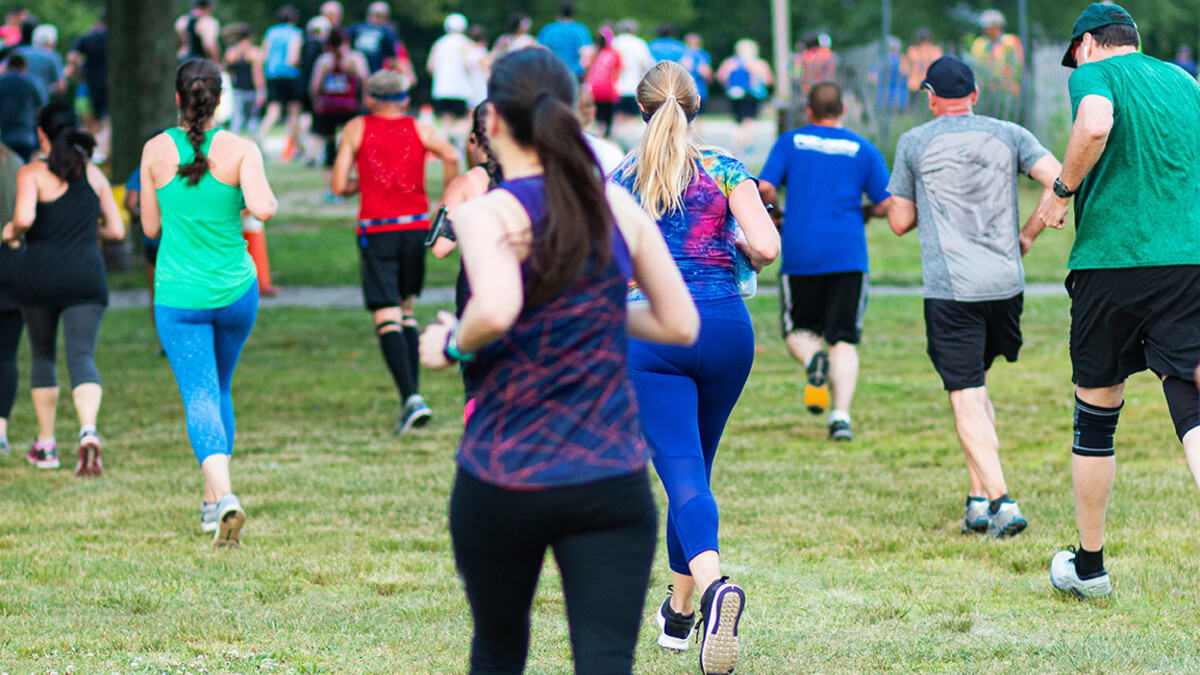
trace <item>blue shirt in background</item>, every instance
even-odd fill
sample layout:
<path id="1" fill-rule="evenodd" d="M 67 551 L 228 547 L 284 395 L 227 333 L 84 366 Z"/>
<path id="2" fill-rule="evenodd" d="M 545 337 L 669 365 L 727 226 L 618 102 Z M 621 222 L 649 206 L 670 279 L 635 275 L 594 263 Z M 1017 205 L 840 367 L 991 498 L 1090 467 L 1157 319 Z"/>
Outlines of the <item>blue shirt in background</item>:
<path id="1" fill-rule="evenodd" d="M 41 80 L 24 72 L 9 71 L 0 76 L 0 141 L 12 148 L 34 148 L 38 147 L 37 124 L 38 111 L 49 102 L 48 92 Z"/>
<path id="2" fill-rule="evenodd" d="M 680 62 L 688 50 L 685 44 L 678 39 L 666 37 L 662 37 L 648 43 L 652 55 L 656 62 L 665 60 L 667 61 Z"/>
<path id="3" fill-rule="evenodd" d="M 708 95 L 708 85 L 700 71 L 701 66 L 708 66 L 711 70 L 712 62 L 710 54 L 706 51 L 702 49 L 687 49 L 682 58 L 680 63 L 688 70 L 695 82 L 697 87 L 698 93 L 702 101 L 706 99 Z"/>
<path id="4" fill-rule="evenodd" d="M 287 62 L 290 46 L 294 40 L 303 41 L 303 32 L 296 26 L 286 23 L 282 23 L 271 27 L 265 32 L 264 45 L 266 56 L 264 67 L 264 77 L 271 79 L 291 79 L 299 77 L 300 72 L 298 64 L 290 66 Z"/>
<path id="5" fill-rule="evenodd" d="M 352 48 L 363 54 L 367 61 L 369 72 L 374 73 L 382 70 L 385 61 L 390 58 L 396 58 L 400 44 L 400 38 L 391 27 L 385 24 L 361 23 L 352 27 L 349 32 Z"/>
<path id="6" fill-rule="evenodd" d="M 576 76 L 580 76 L 584 72 L 580 60 L 580 51 L 584 46 L 588 46 L 593 44 L 590 32 L 584 24 L 574 21 L 564 21 L 560 20 L 551 23 L 542 28 L 537 37 L 537 41 L 561 59 Z"/>
<path id="7" fill-rule="evenodd" d="M 868 259 L 862 206 L 864 192 L 872 203 L 878 204 L 889 197 L 887 187 L 890 176 L 881 152 L 866 138 L 845 129 L 810 125 L 784 134 L 774 143 L 759 179 L 777 187 L 787 186 L 786 203 L 782 235 L 782 274 L 809 275 L 868 271 Z"/>

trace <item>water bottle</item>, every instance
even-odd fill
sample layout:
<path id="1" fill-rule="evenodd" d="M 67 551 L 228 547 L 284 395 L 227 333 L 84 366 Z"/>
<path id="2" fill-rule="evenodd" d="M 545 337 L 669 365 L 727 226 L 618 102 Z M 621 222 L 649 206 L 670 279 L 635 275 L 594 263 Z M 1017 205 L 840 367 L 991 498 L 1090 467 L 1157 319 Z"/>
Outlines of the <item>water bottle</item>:
<path id="1" fill-rule="evenodd" d="M 757 293 L 757 271 L 748 256 L 739 248 L 735 248 L 735 278 L 741 298 L 751 298 Z M 747 238 L 740 225 L 735 224 L 735 241 L 746 242 Z"/>

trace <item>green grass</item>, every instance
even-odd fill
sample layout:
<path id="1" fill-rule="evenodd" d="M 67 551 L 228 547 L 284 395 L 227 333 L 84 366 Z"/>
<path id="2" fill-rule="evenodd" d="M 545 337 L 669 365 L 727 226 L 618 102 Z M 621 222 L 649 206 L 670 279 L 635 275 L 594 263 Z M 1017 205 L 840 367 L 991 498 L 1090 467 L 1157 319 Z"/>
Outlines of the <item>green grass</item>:
<path id="1" fill-rule="evenodd" d="M 102 416 L 107 474 L 102 480 L 77 481 L 69 469 L 38 473 L 15 457 L 0 463 L 0 672 L 159 673 L 451 673 L 464 671 L 471 618 L 454 571 L 446 523 L 461 391 L 454 373 L 424 373 L 422 385 L 437 415 L 430 428 L 399 440 L 390 434 L 397 405 L 363 311 L 281 309 L 262 312 L 235 381 L 239 428 L 234 484 L 250 514 L 244 550 L 214 554 L 197 526 L 201 480 L 188 446 L 178 394 L 144 311 L 113 310 L 104 323 L 98 356 L 106 387 Z M 1198 672 L 1200 547 L 1196 495 L 1157 384 L 1147 375 L 1132 379 L 1118 437 L 1120 465 L 1107 546 L 1117 597 L 1105 603 L 1083 604 L 1053 595 L 1045 572 L 1052 553 L 1075 540 L 1068 468 L 1071 406 L 1065 298 L 1028 298 L 1022 361 L 997 365 L 991 379 L 1007 478 L 1032 526 L 1017 539 L 1000 543 L 958 534 L 966 477 L 945 394 L 925 357 L 919 298 L 878 297 L 868 312 L 853 445 L 825 442 L 822 420 L 800 410 L 800 369 L 786 357 L 776 331 L 774 299 L 751 300 L 761 352 L 725 436 L 713 480 L 721 510 L 724 570 L 748 590 L 740 673 L 969 672 L 973 673 Z M 550 564 L 535 600 L 530 674 L 568 673 L 569 650 L 558 579 Z M 665 553 L 660 545 L 637 657 L 639 674 L 695 673 L 694 654 L 667 653 L 655 647 L 652 609 L 667 591 Z M 33 433 L 32 409 L 23 397 L 14 413 L 10 435 L 22 445 Z M 73 415 L 64 399 L 58 438 L 73 438 Z"/>

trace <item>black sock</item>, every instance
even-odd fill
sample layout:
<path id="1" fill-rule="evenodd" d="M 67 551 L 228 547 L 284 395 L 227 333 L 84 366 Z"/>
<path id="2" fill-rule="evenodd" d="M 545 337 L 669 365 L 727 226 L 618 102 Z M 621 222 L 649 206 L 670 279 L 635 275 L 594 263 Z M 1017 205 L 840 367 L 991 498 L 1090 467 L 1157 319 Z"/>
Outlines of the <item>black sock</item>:
<path id="1" fill-rule="evenodd" d="M 985 497 L 978 497 L 966 496 L 966 506 L 969 507 L 971 506 L 973 502 L 987 501 Z"/>
<path id="2" fill-rule="evenodd" d="M 1004 493 L 1003 495 L 995 500 L 991 501 L 988 510 L 990 515 L 996 515 L 998 512 L 1002 504 L 1014 501 L 1009 497 L 1008 493 Z"/>
<path id="3" fill-rule="evenodd" d="M 417 326 L 413 325 L 402 325 L 402 329 L 407 343 L 408 355 L 414 391 L 419 391 L 419 374 L 420 370 L 419 349 L 419 331 Z"/>
<path id="4" fill-rule="evenodd" d="M 1103 562 L 1103 549 L 1093 552 L 1083 549 L 1082 544 L 1076 552 L 1075 563 L 1076 572 L 1080 579 L 1086 580 L 1099 576 L 1105 573 Z"/>
<path id="5" fill-rule="evenodd" d="M 407 400 L 416 390 L 410 366 L 407 342 L 403 333 L 399 331 L 387 331 L 378 336 L 381 349 L 385 361 L 401 394 L 402 400 Z"/>

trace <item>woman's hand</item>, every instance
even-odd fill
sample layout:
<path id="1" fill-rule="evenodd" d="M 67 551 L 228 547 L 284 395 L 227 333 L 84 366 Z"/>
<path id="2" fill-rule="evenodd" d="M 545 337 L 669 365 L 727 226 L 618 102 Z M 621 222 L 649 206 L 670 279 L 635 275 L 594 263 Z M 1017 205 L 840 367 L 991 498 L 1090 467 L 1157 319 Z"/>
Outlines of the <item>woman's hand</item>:
<path id="1" fill-rule="evenodd" d="M 459 321 L 452 312 L 442 311 L 438 313 L 438 322 L 428 325 L 421 335 L 419 342 L 419 352 L 421 365 L 427 368 L 435 370 L 444 369 L 452 365 L 445 355 L 445 350 L 451 331 Z"/>
<path id="2" fill-rule="evenodd" d="M 0 232 L 0 241 L 14 249 L 19 248 L 20 242 L 16 234 L 15 233 L 13 223 L 10 221 L 5 224 Z"/>

